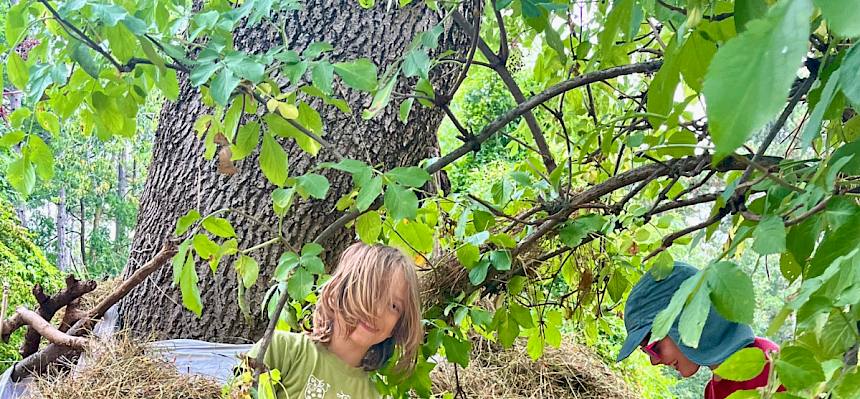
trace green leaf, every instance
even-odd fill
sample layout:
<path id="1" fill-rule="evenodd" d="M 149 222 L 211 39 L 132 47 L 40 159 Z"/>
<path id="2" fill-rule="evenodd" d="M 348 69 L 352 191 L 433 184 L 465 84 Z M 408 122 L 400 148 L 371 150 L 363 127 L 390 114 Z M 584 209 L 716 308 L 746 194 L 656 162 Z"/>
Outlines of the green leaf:
<path id="1" fill-rule="evenodd" d="M 15 130 L 7 133 L 0 138 L 0 148 L 7 148 L 16 145 L 22 141 L 26 136 L 24 132 L 19 130 Z"/>
<path id="2" fill-rule="evenodd" d="M 325 249 L 319 244 L 312 242 L 311 243 L 307 243 L 302 247 L 301 252 L 301 256 L 317 256 L 321 254 Z"/>
<path id="3" fill-rule="evenodd" d="M 822 121 L 827 110 L 836 95 L 837 90 L 837 86 L 840 80 L 841 68 L 833 72 L 828 79 L 821 92 L 819 100 L 815 105 L 801 136 L 801 146 L 805 147 L 809 145 L 815 137 L 819 135 Z"/>
<path id="4" fill-rule="evenodd" d="M 690 295 L 697 286 L 702 277 L 700 273 L 689 278 L 682 283 L 674 294 L 668 306 L 657 314 L 653 322 L 650 342 L 655 342 L 666 336 L 675 320 L 681 312 L 683 307 Z"/>
<path id="5" fill-rule="evenodd" d="M 54 154 L 50 147 L 36 134 L 31 134 L 29 137 L 26 149 L 28 157 L 35 166 L 38 177 L 46 181 L 51 179 L 54 175 Z"/>
<path id="6" fill-rule="evenodd" d="M 303 57 L 309 60 L 313 60 L 323 53 L 328 52 L 334 50 L 334 47 L 330 44 L 326 42 L 312 42 L 302 53 Z"/>
<path id="7" fill-rule="evenodd" d="M 196 234 L 192 240 L 192 244 L 194 249 L 197 253 L 200 258 L 204 260 L 208 260 L 218 252 L 221 247 L 203 234 Z"/>
<path id="8" fill-rule="evenodd" d="M 210 93 L 213 99 L 219 104 L 223 106 L 227 106 L 231 95 L 240 82 L 240 79 L 234 75 L 234 74 L 230 69 L 224 68 L 218 74 L 212 82 Z"/>
<path id="9" fill-rule="evenodd" d="M 526 351 L 530 358 L 534 361 L 540 358 L 543 353 L 545 344 L 543 337 L 538 333 L 533 333 L 528 339 L 526 347 Z"/>
<path id="10" fill-rule="evenodd" d="M 569 223 L 560 230 L 559 237 L 564 244 L 572 248 L 577 247 L 588 235 L 597 231 L 604 225 L 604 219 L 600 215 L 594 214 L 590 214 L 585 216 L 580 217 Z"/>
<path id="11" fill-rule="evenodd" d="M 279 258 L 277 266 L 273 275 L 273 279 L 280 282 L 284 282 L 287 281 L 290 272 L 298 266 L 300 257 L 294 252 L 289 251 L 283 253 Z"/>
<path id="12" fill-rule="evenodd" d="M 711 303 L 709 297 L 710 289 L 707 284 L 703 284 L 695 293 L 690 301 L 684 308 L 680 315 L 679 324 L 679 331 L 681 340 L 684 345 L 693 348 L 698 348 L 699 343 L 703 328 L 710 311 L 710 307 Z"/>
<path id="13" fill-rule="evenodd" d="M 600 49 L 599 54 L 611 54 L 611 49 L 615 44 L 615 39 L 622 27 L 628 27 L 632 14 L 632 9 L 634 4 L 634 0 L 618 0 L 613 3 L 612 8 L 607 16 L 606 21 L 603 25 L 603 29 L 598 36 L 598 42 Z"/>
<path id="14" fill-rule="evenodd" d="M 442 344 L 445 349 L 445 355 L 449 362 L 455 363 L 463 367 L 468 367 L 469 359 L 469 355 L 471 352 L 471 342 L 467 339 L 461 341 L 446 334 L 447 335 L 442 335 Z"/>
<path id="15" fill-rule="evenodd" d="M 760 221 L 753 234 L 754 239 L 753 248 L 756 252 L 762 255 L 775 254 L 780 253 L 786 250 L 786 232 L 784 223 L 780 216 L 772 215 L 768 215 Z"/>
<path id="16" fill-rule="evenodd" d="M 408 118 L 414 102 L 414 98 L 410 97 L 402 102 L 399 109 L 399 120 L 405 124 L 408 120 Z"/>
<path id="17" fill-rule="evenodd" d="M 505 250 L 498 250 L 490 253 L 490 261 L 493 266 L 496 270 L 502 271 L 506 271 L 511 269 L 511 262 L 512 264 L 511 256 L 509 252 Z"/>
<path id="18" fill-rule="evenodd" d="M 195 209 L 191 209 L 184 215 L 178 219 L 174 234 L 177 236 L 183 235 L 190 227 L 194 223 L 200 219 L 201 217 L 200 213 Z"/>
<path id="19" fill-rule="evenodd" d="M 803 277 L 808 278 L 818 276 L 839 257 L 848 254 L 854 249 L 860 247 L 860 213 L 858 213 L 835 231 L 829 232 L 823 238 L 810 262 L 806 266 Z"/>
<path id="20" fill-rule="evenodd" d="M 333 65 L 327 62 L 321 61 L 316 63 L 315 63 L 311 73 L 313 85 L 322 91 L 326 95 L 332 95 L 333 75 L 334 70 Z"/>
<path id="21" fill-rule="evenodd" d="M 697 92 L 701 92 L 705 76 L 708 68 L 717 50 L 717 46 L 713 41 L 706 38 L 701 32 L 697 31 L 692 34 L 684 43 L 679 55 L 680 71 L 687 85 Z"/>
<path id="22" fill-rule="evenodd" d="M 710 297 L 717 311 L 728 320 L 740 323 L 752 324 L 754 313 L 756 306 L 753 284 L 749 276 L 733 263 L 724 261 L 715 264 L 709 267 L 706 273 L 711 290 Z"/>
<path id="23" fill-rule="evenodd" d="M 775 361 L 774 366 L 782 384 L 790 390 L 795 391 L 806 389 L 824 380 L 824 374 L 820 364 L 815 358 L 814 354 L 809 350 L 805 348 L 797 346 L 789 346 L 781 349 L 778 359 Z"/>
<path id="24" fill-rule="evenodd" d="M 179 281 L 183 304 L 186 308 L 192 311 L 199 318 L 202 314 L 202 302 L 198 285 L 198 277 L 193 256 L 188 256 L 182 268 Z"/>
<path id="25" fill-rule="evenodd" d="M 707 114 L 711 136 L 716 146 L 714 161 L 721 159 L 739 147 L 754 133 L 772 119 L 783 107 L 801 61 L 807 50 L 807 39 L 812 8 L 809 0 L 782 0 L 771 8 L 764 19 L 751 21 L 747 26 L 747 30 L 729 41 L 719 49 L 712 62 L 705 79 L 703 91 L 707 106 Z"/>
<path id="26" fill-rule="evenodd" d="M 36 112 L 36 116 L 37 120 L 42 127 L 47 131 L 54 135 L 59 135 L 60 131 L 60 123 L 58 117 L 54 114 L 47 111 L 42 111 L 40 110 Z"/>
<path id="27" fill-rule="evenodd" d="M 360 240 L 367 244 L 375 244 L 382 229 L 382 222 L 381 217 L 377 211 L 368 211 L 357 218 L 355 222 L 355 230 Z"/>
<path id="28" fill-rule="evenodd" d="M 858 336 L 857 326 L 855 322 L 851 322 L 849 316 L 837 308 L 831 311 L 827 321 L 822 329 L 819 341 L 824 351 L 822 355 L 830 358 L 835 357 L 839 357 L 857 343 L 856 337 Z"/>
<path id="29" fill-rule="evenodd" d="M 298 301 L 303 300 L 307 295 L 311 293 L 313 282 L 313 276 L 309 271 L 302 267 L 298 267 L 290 278 L 287 283 L 287 291 L 291 298 Z"/>
<path id="30" fill-rule="evenodd" d="M 259 159 L 260 166 L 264 174 L 270 182 L 279 187 L 283 186 L 288 176 L 288 161 L 287 154 L 282 147 L 272 136 L 269 132 L 264 133 L 261 151 Z"/>
<path id="31" fill-rule="evenodd" d="M 6 178 L 12 187 L 25 197 L 29 196 L 31 194 L 36 182 L 36 174 L 35 167 L 27 157 L 21 157 L 10 163 L 7 168 L 6 173 Z"/>
<path id="32" fill-rule="evenodd" d="M 382 192 L 382 176 L 376 176 L 370 180 L 368 184 L 363 185 L 359 191 L 355 202 L 357 210 L 361 212 L 369 208 Z"/>
<path id="33" fill-rule="evenodd" d="M 761 398 L 761 391 L 754 389 L 749 390 L 743 390 L 735 391 L 724 399 L 757 399 Z M 778 395 L 774 397 L 778 397 L 779 393 Z"/>
<path id="34" fill-rule="evenodd" d="M 842 62 L 840 69 L 844 69 L 844 73 L 840 73 L 841 77 L 839 84 L 843 93 L 848 100 L 856 106 L 860 105 L 860 80 L 856 79 L 857 74 L 860 73 L 860 46 L 851 46 Z"/>
<path id="35" fill-rule="evenodd" d="M 188 251 L 192 241 L 187 239 L 182 242 L 178 247 L 177 252 L 174 256 L 171 261 L 173 276 L 173 281 L 172 283 L 174 286 L 180 282 L 182 275 L 184 266 L 186 262 L 188 255 Z"/>
<path id="36" fill-rule="evenodd" d="M 429 79 L 428 75 L 430 67 L 430 59 L 426 52 L 421 47 L 417 47 L 408 53 L 407 54 L 403 61 L 402 70 L 405 77 L 410 77 L 419 76 L 426 79 Z"/>
<path id="37" fill-rule="evenodd" d="M 747 381 L 752 379 L 761 374 L 767 362 L 764 352 L 758 348 L 751 347 L 742 349 L 734 353 L 714 370 L 714 373 L 724 379 L 732 381 Z"/>
<path id="38" fill-rule="evenodd" d="M 746 28 L 747 24 L 752 20 L 764 17 L 767 11 L 768 7 L 766 0 L 735 0 L 734 5 L 734 21 L 736 32 L 743 32 Z"/>
<path id="39" fill-rule="evenodd" d="M 239 128 L 235 142 L 235 144 L 231 145 L 231 160 L 239 160 L 243 159 L 252 153 L 258 146 L 260 138 L 260 127 L 259 123 L 253 121 L 244 125 Z"/>
<path id="40" fill-rule="evenodd" d="M 24 36 L 23 34 L 27 27 L 27 11 L 30 5 L 30 2 L 20 2 L 8 8 L 5 17 L 5 37 L 6 45 L 10 48 L 14 48 Z M 15 51 L 10 51 L 10 55 Z"/>
<path id="41" fill-rule="evenodd" d="M 72 50 L 70 55 L 73 60 L 77 62 L 84 71 L 94 79 L 99 79 L 100 71 L 99 65 L 95 62 L 88 47 L 80 42 L 74 41 L 71 47 Z"/>
<path id="42" fill-rule="evenodd" d="M 384 195 L 384 203 L 392 220 L 407 219 L 413 219 L 417 216 L 418 202 L 417 196 L 412 190 L 404 188 L 398 184 L 389 184 Z"/>
<path id="43" fill-rule="evenodd" d="M 653 262 L 649 270 L 656 280 L 661 280 L 669 276 L 672 271 L 674 267 L 674 259 L 668 251 L 663 251 L 655 257 Z"/>
<path id="44" fill-rule="evenodd" d="M 176 71 L 172 69 L 167 69 L 163 72 L 159 73 L 159 77 L 156 81 L 156 84 L 166 98 L 171 101 L 176 101 L 179 94 L 179 89 Z"/>
<path id="45" fill-rule="evenodd" d="M 227 238 L 235 237 L 236 234 L 232 226 L 228 220 L 223 218 L 209 216 L 203 219 L 202 226 L 208 232 L 218 237 Z"/>
<path id="46" fill-rule="evenodd" d="M 843 377 L 841 381 L 834 391 L 836 394 L 836 398 L 841 399 L 850 399 L 860 397 L 860 371 L 855 368 L 852 372 L 843 374 Z"/>
<path id="47" fill-rule="evenodd" d="M 414 167 L 398 167 L 393 169 L 385 174 L 386 177 L 402 185 L 409 187 L 415 187 L 417 188 L 422 186 L 430 179 L 430 175 L 422 168 L 412 166 Z"/>
<path id="48" fill-rule="evenodd" d="M 129 14 L 127 12 L 122 6 L 111 4 L 91 4 L 91 9 L 94 16 L 108 26 L 114 26 Z"/>
<path id="49" fill-rule="evenodd" d="M 815 5 L 820 8 L 823 15 L 829 27 L 838 35 L 845 38 L 852 38 L 860 36 L 860 6 L 860 2 L 853 0 L 843 0 L 839 1 L 831 0 L 814 0 Z"/>
<path id="50" fill-rule="evenodd" d="M 478 247 L 474 245 L 466 243 L 456 250 L 456 255 L 461 265 L 468 269 L 472 267 L 477 263 L 480 258 L 480 253 Z"/>
<path id="51" fill-rule="evenodd" d="M 304 198 L 310 197 L 318 199 L 324 199 L 329 189 L 330 185 L 329 181 L 324 176 L 314 173 L 310 173 L 296 178 L 296 191 Z"/>
<path id="52" fill-rule="evenodd" d="M 369 108 L 362 113 L 362 118 L 366 120 L 372 119 L 374 117 L 386 107 L 390 101 L 391 94 L 397 81 L 396 74 L 389 79 L 381 89 L 376 92 Z"/>
<path id="53" fill-rule="evenodd" d="M 335 71 L 341 78 L 346 85 L 354 89 L 362 91 L 371 92 L 375 90 L 377 86 L 377 68 L 375 64 L 368 59 L 359 59 L 354 61 L 337 63 L 333 65 Z"/>
<path id="54" fill-rule="evenodd" d="M 14 51 L 10 51 L 6 61 L 6 70 L 10 82 L 17 88 L 21 90 L 25 90 L 29 79 L 29 68 L 20 56 Z"/>
<path id="55" fill-rule="evenodd" d="M 195 66 L 192 70 L 190 76 L 190 80 L 193 86 L 197 87 L 202 85 L 208 81 L 212 75 L 222 67 L 221 63 L 209 62 L 202 62 Z"/>
<path id="56" fill-rule="evenodd" d="M 525 329 L 534 328 L 534 322 L 533 317 L 531 311 L 527 308 L 515 302 L 511 302 L 509 306 L 509 312 L 510 316 L 516 321 L 518 325 Z"/>
<path id="57" fill-rule="evenodd" d="M 490 264 L 488 260 L 482 260 L 470 270 L 469 275 L 469 279 L 472 284 L 476 286 L 480 284 L 485 280 Z"/>
<path id="58" fill-rule="evenodd" d="M 422 254 L 431 252 L 433 248 L 433 241 L 434 233 L 432 229 L 425 224 L 418 221 L 411 221 L 403 219 L 398 221 L 394 227 L 395 234 L 389 234 L 389 245 L 397 247 L 401 249 L 406 253 L 414 255 Z"/>
<path id="59" fill-rule="evenodd" d="M 647 98 L 647 109 L 649 114 L 654 114 L 653 116 L 649 116 L 649 120 L 653 126 L 657 127 L 664 122 L 666 122 L 665 116 L 668 116 L 674 105 L 674 97 L 676 88 L 680 81 L 680 67 L 682 63 L 679 47 L 674 39 L 668 44 L 663 64 L 660 69 L 654 77 L 648 89 Z M 660 115 L 665 117 L 658 117 L 655 115 Z"/>
<path id="60" fill-rule="evenodd" d="M 286 213 L 290 206 L 292 202 L 295 191 L 293 187 L 287 189 L 281 188 L 276 189 L 272 193 L 272 200 L 273 208 L 275 212 L 279 217 L 283 217 Z"/>
<path id="61" fill-rule="evenodd" d="M 256 260 L 246 255 L 241 255 L 236 261 L 234 265 L 240 277 L 245 288 L 249 288 L 255 284 L 259 274 L 259 266 Z"/>

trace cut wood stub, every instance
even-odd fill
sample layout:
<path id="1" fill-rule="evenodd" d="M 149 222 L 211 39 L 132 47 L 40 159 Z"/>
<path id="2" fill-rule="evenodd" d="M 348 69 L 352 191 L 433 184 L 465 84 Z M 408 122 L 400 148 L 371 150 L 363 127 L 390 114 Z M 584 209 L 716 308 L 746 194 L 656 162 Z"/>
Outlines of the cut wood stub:
<path id="1" fill-rule="evenodd" d="M 66 287 L 53 295 L 48 296 L 40 285 L 35 285 L 33 289 L 33 294 L 39 304 L 37 314 L 43 319 L 49 321 L 52 319 L 58 310 L 68 305 L 82 296 L 93 291 L 97 287 L 97 283 L 92 280 L 83 281 L 78 280 L 75 276 L 70 274 L 66 277 L 65 281 Z M 41 339 L 41 335 L 32 328 L 28 328 L 24 341 L 19 351 L 22 357 L 26 357 L 38 351 Z M 4 341 L 8 339 L 7 334 L 9 335 L 17 329 L 24 325 L 19 317 L 17 325 L 12 325 L 8 326 L 9 332 L 4 322 L 3 335 Z"/>

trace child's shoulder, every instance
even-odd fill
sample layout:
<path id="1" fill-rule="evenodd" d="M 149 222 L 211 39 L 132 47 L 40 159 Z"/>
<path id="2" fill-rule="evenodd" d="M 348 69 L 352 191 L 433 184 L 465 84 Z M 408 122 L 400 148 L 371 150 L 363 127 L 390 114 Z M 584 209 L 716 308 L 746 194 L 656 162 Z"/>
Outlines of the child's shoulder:
<path id="1" fill-rule="evenodd" d="M 276 330 L 273 335 L 273 341 L 277 340 L 278 341 L 284 344 L 291 345 L 300 345 L 313 344 L 313 342 L 307 334 L 299 332 L 286 331 L 280 330 Z"/>

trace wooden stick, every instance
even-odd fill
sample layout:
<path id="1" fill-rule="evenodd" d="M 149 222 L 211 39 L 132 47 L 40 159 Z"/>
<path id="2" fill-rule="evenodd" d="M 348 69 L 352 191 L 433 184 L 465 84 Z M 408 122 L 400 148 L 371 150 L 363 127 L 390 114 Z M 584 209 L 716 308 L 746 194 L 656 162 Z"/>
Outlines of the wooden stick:
<path id="1" fill-rule="evenodd" d="M 177 253 L 177 244 L 169 240 L 156 256 L 132 275 L 103 300 L 87 313 L 87 316 L 79 320 L 68 330 L 67 335 L 77 337 L 90 333 L 95 321 L 106 313 L 108 309 L 120 300 L 155 271 L 168 262 L 171 257 Z M 13 366 L 13 370 L 10 377 L 12 381 L 18 381 L 30 374 L 36 374 L 42 372 L 59 359 L 76 350 L 67 346 L 51 344 L 43 349 L 25 358 Z"/>
<path id="2" fill-rule="evenodd" d="M 16 314 L 20 315 L 20 319 L 47 340 L 51 343 L 77 349 L 82 349 L 86 347 L 88 343 L 86 339 L 69 335 L 60 331 L 43 318 L 38 314 L 22 306 L 16 309 Z"/>

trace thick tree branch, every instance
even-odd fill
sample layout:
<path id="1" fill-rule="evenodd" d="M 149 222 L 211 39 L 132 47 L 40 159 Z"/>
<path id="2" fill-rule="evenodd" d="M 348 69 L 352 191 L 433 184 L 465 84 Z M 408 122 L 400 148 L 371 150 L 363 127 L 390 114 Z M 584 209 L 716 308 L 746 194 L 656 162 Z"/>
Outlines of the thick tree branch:
<path id="1" fill-rule="evenodd" d="M 60 345 L 76 349 L 83 349 L 87 344 L 87 340 L 83 338 L 71 336 L 62 332 L 52 325 L 38 314 L 23 307 L 18 307 L 15 314 L 19 315 L 21 320 L 33 330 L 53 344 Z"/>

